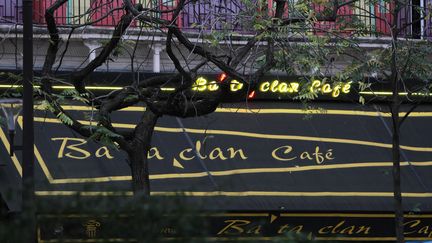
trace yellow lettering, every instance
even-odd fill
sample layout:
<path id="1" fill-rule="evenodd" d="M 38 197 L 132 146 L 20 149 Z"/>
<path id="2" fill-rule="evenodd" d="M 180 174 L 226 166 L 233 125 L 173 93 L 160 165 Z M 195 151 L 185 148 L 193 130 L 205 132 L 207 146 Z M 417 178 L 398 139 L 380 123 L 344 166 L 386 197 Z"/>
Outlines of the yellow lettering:
<path id="1" fill-rule="evenodd" d="M 344 220 L 340 222 L 333 228 L 334 229 L 330 232 L 334 234 L 336 233 L 340 233 L 336 230 L 339 228 L 345 223 L 345 220 Z"/>
<path id="2" fill-rule="evenodd" d="M 332 91 L 330 84 L 324 84 L 322 87 L 322 93 L 331 93 Z"/>
<path id="3" fill-rule="evenodd" d="M 323 94 L 331 94 L 334 98 L 338 97 L 342 93 L 346 94 L 350 93 L 352 81 L 344 83 L 343 82 L 338 84 L 333 87 L 330 83 L 326 83 L 327 78 L 324 78 L 322 81 L 317 79 L 312 81 L 309 90 L 314 93 L 319 92 Z M 274 80 L 270 82 L 267 81 L 260 84 L 259 89 L 262 92 L 268 92 L 270 91 L 274 93 L 278 92 L 281 93 L 299 93 L 300 84 L 297 82 L 286 83 L 288 82 L 282 82 L 278 80 Z M 238 90 L 234 84 L 238 81 L 233 80 L 231 84 L 231 90 L 234 91 Z M 237 85 L 242 85 L 241 83 Z"/>
<path id="4" fill-rule="evenodd" d="M 427 226 L 425 226 L 423 227 L 417 232 L 423 234 L 427 234 L 429 231 L 429 227 Z"/>
<path id="5" fill-rule="evenodd" d="M 361 233 L 365 234 L 369 234 L 370 228 L 372 227 L 368 226 L 360 226 L 358 230 L 357 229 L 356 234 L 360 234 Z"/>
<path id="6" fill-rule="evenodd" d="M 288 231 L 291 232 L 301 233 L 303 229 L 303 225 L 298 225 L 296 226 L 290 230 Z"/>
<path id="7" fill-rule="evenodd" d="M 291 82 L 289 86 L 291 87 L 288 88 L 288 92 L 291 93 L 298 93 L 299 91 L 299 85 L 300 87 L 299 83 L 295 82 Z"/>
<path id="8" fill-rule="evenodd" d="M 407 231 L 407 228 L 411 228 L 411 229 L 416 227 L 417 226 L 421 223 L 421 220 L 411 220 L 413 221 L 409 221 L 404 223 L 404 227 L 405 229 L 404 234 L 410 234 L 418 232 L 416 230 L 412 231 Z"/>
<path id="9" fill-rule="evenodd" d="M 245 233 L 250 234 L 260 234 L 261 226 L 262 225 L 258 225 L 258 226 L 253 227 L 246 231 L 248 232 Z"/>
<path id="10" fill-rule="evenodd" d="M 420 229 L 420 224 L 423 222 L 420 220 L 413 220 L 404 223 L 405 232 L 404 233 L 405 235 L 414 234 L 420 234 L 427 235 L 428 238 L 432 237 L 432 228 L 429 226 L 422 226 Z M 408 229 L 412 229 L 412 231 L 408 231 Z"/>
<path id="11" fill-rule="evenodd" d="M 336 98 L 337 97 L 340 95 L 340 91 L 341 87 L 340 85 L 336 85 L 333 90 L 332 97 Z"/>
<path id="12" fill-rule="evenodd" d="M 148 152 L 148 156 L 147 154 L 148 159 L 151 159 L 155 157 L 159 160 L 163 160 L 164 158 L 165 157 L 161 156 L 159 150 L 158 151 L 157 147 L 152 147 Z"/>
<path id="13" fill-rule="evenodd" d="M 342 234 L 346 234 L 346 233 L 350 234 L 350 235 L 354 233 L 355 227 L 356 226 L 350 226 L 346 228 L 345 228 L 341 231 L 339 232 Z"/>
<path id="14" fill-rule="evenodd" d="M 278 89 L 278 90 L 280 93 L 284 93 L 288 92 L 288 84 L 284 82 L 283 82 L 279 84 Z"/>
<path id="15" fill-rule="evenodd" d="M 226 150 L 230 153 L 230 159 L 234 159 L 237 154 L 239 155 L 241 159 L 246 160 L 248 157 L 244 155 L 244 153 L 242 149 L 239 149 L 235 150 L 235 149 L 231 147 Z"/>
<path id="16" fill-rule="evenodd" d="M 277 233 L 280 234 L 282 234 L 286 232 L 292 232 L 301 233 L 303 229 L 303 225 L 297 225 L 294 227 L 290 229 L 288 228 L 291 227 L 287 224 L 286 224 L 282 226 L 281 226 L 278 231 Z"/>
<path id="17" fill-rule="evenodd" d="M 292 150 L 292 147 L 288 145 L 284 146 L 282 146 L 277 148 L 272 151 L 272 157 L 278 160 L 283 161 L 288 161 L 293 160 L 297 157 L 296 156 L 289 158 L 283 158 L 278 156 L 277 154 L 280 152 L 285 155 L 289 154 Z"/>
<path id="18" fill-rule="evenodd" d="M 239 82 L 236 80 L 232 80 L 230 84 L 230 90 L 234 92 L 235 92 L 242 89 L 243 88 L 243 84 Z"/>
<path id="19" fill-rule="evenodd" d="M 185 149 L 179 153 L 179 155 L 180 159 L 184 160 L 188 161 L 186 160 L 190 160 L 194 159 L 195 156 L 193 155 L 190 157 L 186 157 L 185 153 L 187 153 L 185 152 L 189 153 L 193 151 L 191 148 L 186 148 L 188 149 Z"/>
<path id="20" fill-rule="evenodd" d="M 358 234 L 362 233 L 365 234 L 369 234 L 369 232 L 371 228 L 370 226 L 360 226 L 356 231 L 356 227 L 357 226 L 353 225 L 343 228 L 341 231 L 340 229 L 345 223 L 344 219 L 343 221 L 340 221 L 337 225 L 333 226 L 331 225 L 320 228 L 318 232 L 320 234 L 347 234 L 351 235 L 354 234 Z"/>
<path id="21" fill-rule="evenodd" d="M 228 223 L 228 225 L 218 232 L 217 235 L 226 234 L 240 234 L 244 232 L 244 230 L 242 227 L 251 223 L 251 221 L 245 220 L 226 220 L 225 223 Z"/>
<path id="22" fill-rule="evenodd" d="M 58 158 L 63 158 L 64 156 L 75 159 L 85 159 L 89 157 L 90 157 L 90 153 L 87 151 L 77 147 L 79 146 L 87 143 L 86 139 L 61 137 L 62 138 L 51 138 L 52 141 L 62 140 L 62 143 L 59 150 L 58 154 Z M 81 154 L 82 155 L 74 155 L 70 152 L 69 152 L 65 154 L 64 152 L 65 148 L 67 148 L 71 150 Z M 68 141 L 76 141 L 80 143 L 75 144 L 67 145 Z"/>
<path id="23" fill-rule="evenodd" d="M 201 154 L 201 146 L 202 146 L 200 141 L 198 141 L 200 140 L 196 141 L 196 150 L 198 155 L 201 159 L 205 159 L 208 157 L 206 156 Z"/>
<path id="24" fill-rule="evenodd" d="M 314 80 L 311 85 L 310 90 L 310 92 L 316 93 L 318 88 L 321 86 L 321 81 L 319 80 Z"/>
<path id="25" fill-rule="evenodd" d="M 100 158 L 101 157 L 105 156 L 109 159 L 113 159 L 115 157 L 111 156 L 111 155 L 108 148 L 106 146 L 102 146 L 104 147 L 100 147 L 98 150 L 97 149 L 95 153 L 96 157 Z"/>
<path id="26" fill-rule="evenodd" d="M 326 155 L 325 153 L 325 158 L 328 160 L 332 160 L 335 158 L 331 156 L 333 156 L 332 149 L 328 149 Z"/>
<path id="27" fill-rule="evenodd" d="M 342 88 L 342 92 L 346 94 L 350 93 L 351 85 L 352 81 L 345 83 Z"/>
<path id="28" fill-rule="evenodd" d="M 199 77 L 196 81 L 194 87 L 193 86 L 192 90 L 199 91 L 205 91 L 207 89 L 207 85 L 206 87 L 208 81 L 204 78 L 203 77 Z"/>
<path id="29" fill-rule="evenodd" d="M 213 160 L 218 158 L 222 160 L 226 160 L 227 159 L 223 154 L 222 150 L 220 148 L 216 148 L 214 149 L 210 152 L 209 157 L 212 161 Z"/>
<path id="30" fill-rule="evenodd" d="M 306 152 L 302 152 L 300 156 L 301 159 L 306 159 L 313 160 L 312 156 L 307 152 L 305 151 Z"/>
<path id="31" fill-rule="evenodd" d="M 289 228 L 289 226 L 290 225 L 286 224 L 282 226 L 281 226 L 278 231 L 277 233 L 279 234 L 283 234 L 285 231 L 285 230 Z"/>
<path id="32" fill-rule="evenodd" d="M 326 227 L 322 227 L 318 232 L 320 234 L 326 234 L 330 233 L 330 229 L 334 228 L 332 227 L 334 226 L 324 226 Z"/>
<path id="33" fill-rule="evenodd" d="M 322 164 L 324 162 L 324 158 L 322 154 L 319 150 L 320 150 L 319 146 L 316 146 L 315 151 L 313 154 L 315 156 L 315 160 L 317 164 Z"/>
<path id="34" fill-rule="evenodd" d="M 277 80 L 275 80 L 271 83 L 270 88 L 271 92 L 276 92 L 278 91 L 277 88 L 279 84 L 279 81 Z"/>
<path id="35" fill-rule="evenodd" d="M 219 86 L 216 81 L 211 81 L 208 86 L 208 90 L 211 91 L 215 91 L 219 89 Z"/>
<path id="36" fill-rule="evenodd" d="M 267 92 L 269 90 L 270 84 L 269 82 L 265 82 L 261 84 L 259 90 L 262 92 Z"/>

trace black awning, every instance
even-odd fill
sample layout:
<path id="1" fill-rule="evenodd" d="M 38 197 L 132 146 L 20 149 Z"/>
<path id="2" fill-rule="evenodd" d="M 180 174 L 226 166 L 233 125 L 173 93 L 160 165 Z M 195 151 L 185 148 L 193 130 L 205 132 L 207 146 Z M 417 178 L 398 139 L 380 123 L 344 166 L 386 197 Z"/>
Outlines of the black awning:
<path id="1" fill-rule="evenodd" d="M 220 210 L 276 210 L 307 211 L 365 211 L 388 212 L 393 210 L 391 139 L 391 121 L 388 113 L 377 112 L 384 107 L 362 107 L 350 104 L 326 103 L 315 104 L 319 109 L 306 109 L 299 103 L 257 103 L 225 105 L 209 116 L 190 119 L 178 119 L 171 117 L 162 117 L 158 122 L 153 139 L 153 147 L 150 153 L 151 188 L 153 195 L 170 195 L 181 190 L 194 201 L 201 201 L 206 208 Z M 116 191 L 130 191 L 130 172 L 123 152 L 81 138 L 56 120 L 39 111 L 35 117 L 37 176 L 36 194 L 40 197 L 52 197 L 90 190 L 95 195 Z M 432 212 L 432 151 L 431 106 L 421 106 L 407 119 L 402 127 L 401 148 L 402 186 L 405 210 L 411 212 Z M 132 128 L 144 107 L 132 107 L 115 114 L 113 120 L 118 128 Z M 85 112 L 83 107 L 73 106 L 76 113 Z M 2 157 L 8 160 L 7 151 L 3 146 Z"/>
<path id="2" fill-rule="evenodd" d="M 5 216 L 11 213 L 19 211 L 21 207 L 21 179 L 19 173 L 20 168 L 17 169 L 18 160 L 15 160 L 16 163 L 13 162 L 9 156 L 9 146 L 2 146 L 2 149 L 0 149 L 0 154 L 2 161 L 0 164 L 0 217 Z M 3 137 L 2 136 L 2 141 L 6 141 L 4 135 L 0 133 Z"/>
<path id="3" fill-rule="evenodd" d="M 7 217 L 8 211 L 9 213 L 9 208 L 6 203 L 4 199 L 3 198 L 2 194 L 0 192 L 0 218 L 3 218 Z"/>

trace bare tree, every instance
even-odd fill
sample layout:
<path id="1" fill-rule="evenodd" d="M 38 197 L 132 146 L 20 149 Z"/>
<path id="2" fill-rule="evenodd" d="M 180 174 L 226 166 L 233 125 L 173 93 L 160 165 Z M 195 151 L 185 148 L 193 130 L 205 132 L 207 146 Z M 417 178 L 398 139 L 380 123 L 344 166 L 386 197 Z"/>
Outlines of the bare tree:
<path id="1" fill-rule="evenodd" d="M 431 12 L 430 5 L 421 6 L 412 4 L 411 1 L 400 0 L 396 1 L 378 3 L 379 8 L 388 16 L 379 16 L 365 9 L 360 10 L 372 15 L 377 21 L 381 21 L 390 39 L 385 43 L 386 47 L 365 53 L 358 49 L 352 53 L 353 63 L 344 69 L 341 74 L 358 80 L 360 91 L 370 91 L 374 94 L 373 86 L 375 81 L 369 81 L 379 79 L 383 83 L 391 87 L 391 95 L 389 99 L 385 99 L 391 113 L 392 129 L 391 133 L 392 137 L 393 183 L 395 218 L 395 229 L 397 242 L 404 242 L 404 213 L 402 201 L 400 160 L 400 138 L 401 126 L 411 113 L 424 101 L 429 100 L 432 71 L 432 66 L 429 62 L 432 50 L 429 40 L 415 40 L 425 34 L 421 32 L 420 23 L 428 19 Z M 401 117 L 401 109 L 402 103 L 410 107 Z M 365 6 L 369 6 L 377 3 L 365 1 Z M 366 103 L 364 97 L 360 94 L 360 103 Z M 408 15 L 412 16 L 407 21 L 400 20 Z M 377 95 L 373 95 L 369 100 L 378 99 Z M 358 40 L 353 39 L 356 44 Z M 373 79 L 365 79 L 368 77 Z"/>
<path id="2" fill-rule="evenodd" d="M 150 195 L 150 187 L 147 154 L 150 148 L 152 134 L 158 118 L 164 115 L 180 117 L 192 117 L 204 115 L 213 112 L 224 97 L 228 96 L 230 83 L 226 82 L 219 83 L 216 91 L 209 93 L 198 93 L 193 91 L 197 74 L 204 65 L 212 65 L 248 88 L 237 94 L 237 100 L 245 100 L 249 92 L 254 90 L 258 81 L 274 67 L 277 61 L 274 55 L 278 37 L 274 35 L 280 27 L 288 26 L 292 24 L 307 23 L 311 19 L 303 14 L 290 19 L 283 17 L 287 1 L 276 1 L 275 11 L 270 11 L 264 6 L 258 13 L 246 5 L 242 16 L 235 17 L 234 21 L 240 24 L 246 20 L 251 20 L 258 17 L 263 19 L 253 20 L 260 25 L 255 27 L 254 34 L 244 39 L 245 45 L 237 48 L 229 47 L 220 54 L 213 51 L 207 38 L 203 40 L 201 44 L 194 43 L 177 23 L 181 12 L 190 4 L 195 4 L 184 0 L 179 1 L 176 6 L 169 10 L 162 10 L 156 6 L 146 8 L 139 4 L 134 4 L 129 0 L 124 0 L 123 14 L 112 33 L 111 39 L 103 45 L 96 58 L 75 72 L 71 73 L 69 80 L 63 80 L 75 86 L 76 93 L 68 94 L 95 108 L 98 114 L 94 118 L 96 126 L 90 126 L 83 124 L 62 108 L 62 104 L 51 87 L 56 80 L 54 72 L 54 64 L 59 58 L 61 61 L 65 52 L 59 54 L 59 47 L 61 40 L 59 34 L 59 28 L 56 23 L 55 14 L 68 0 L 57 0 L 46 10 L 45 19 L 50 38 L 42 73 L 40 94 L 45 100 L 45 108 L 50 110 L 66 124 L 80 135 L 100 141 L 110 140 L 128 154 L 132 177 L 133 192 L 141 192 L 146 195 Z M 143 25 L 151 27 L 166 38 L 165 49 L 177 72 L 171 75 L 158 76 L 139 81 L 135 81 L 119 90 L 99 96 L 87 91 L 85 79 L 100 66 L 107 61 L 112 53 L 120 44 L 124 35 L 134 20 L 138 20 Z M 143 113 L 139 122 L 132 131 L 119 131 L 112 124 L 110 116 L 114 111 L 140 102 L 144 103 L 147 108 Z M 176 89 L 166 97 L 161 94 L 161 88 L 169 84 Z M 324 21 L 335 17 L 338 5 L 335 0 L 334 10 L 329 14 L 320 16 Z M 200 56 L 200 62 L 191 68 L 188 58 L 192 55 Z M 70 29 L 70 34 L 79 27 L 95 23 L 92 21 L 78 26 L 62 26 Z M 190 52 L 186 55 L 179 55 L 180 45 Z M 169 19 L 159 17 L 167 13 L 171 14 Z M 265 61 L 260 65 L 255 65 L 258 58 Z M 194 36 L 199 36 L 205 31 L 201 28 L 201 32 Z M 256 15 L 249 15 L 252 11 Z"/>

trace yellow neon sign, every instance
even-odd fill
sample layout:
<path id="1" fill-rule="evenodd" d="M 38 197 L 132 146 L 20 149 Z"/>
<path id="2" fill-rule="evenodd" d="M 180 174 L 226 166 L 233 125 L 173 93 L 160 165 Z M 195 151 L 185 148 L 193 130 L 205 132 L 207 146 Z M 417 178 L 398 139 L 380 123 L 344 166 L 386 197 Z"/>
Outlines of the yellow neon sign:
<path id="1" fill-rule="evenodd" d="M 199 91 L 203 91 L 207 90 L 208 86 L 207 88 L 208 83 L 206 79 L 202 77 L 199 77 L 195 82 L 194 86 L 193 86 L 192 90 Z"/>
<path id="2" fill-rule="evenodd" d="M 199 77 L 195 82 L 192 88 L 193 91 L 201 91 L 199 92 L 208 91 L 217 91 L 219 88 L 217 81 L 209 81 L 203 77 Z M 232 80 L 230 83 L 230 90 L 233 92 L 235 92 L 242 89 L 244 85 L 236 80 Z"/>
<path id="3" fill-rule="evenodd" d="M 219 86 L 216 81 L 211 81 L 208 85 L 207 87 L 209 91 L 215 91 L 219 89 Z"/>
<path id="4" fill-rule="evenodd" d="M 346 82 L 340 82 L 335 84 L 327 83 L 325 78 L 322 80 L 313 80 L 309 88 L 309 91 L 326 95 L 330 95 L 335 98 L 340 96 L 342 94 L 347 94 L 351 92 L 352 81 Z M 258 88 L 261 93 L 265 93 L 269 92 L 274 93 L 298 93 L 300 88 L 300 83 L 296 82 L 284 82 L 277 80 L 267 81 L 261 83 Z M 192 90 L 201 92 L 210 91 L 216 91 L 219 89 L 219 85 L 217 81 L 209 81 L 203 77 L 198 77 L 193 86 L 192 85 Z M 360 91 L 359 94 L 362 95 L 391 96 L 393 92 L 389 91 Z M 86 90 L 120 90 L 124 87 L 118 86 L 86 86 Z M 244 84 L 233 79 L 230 83 L 230 91 L 235 92 L 244 89 Z M 409 95 L 414 96 L 432 96 L 430 93 L 415 92 L 411 93 L 403 92 L 399 92 L 400 97 Z M 66 89 L 73 89 L 76 87 L 69 85 L 53 85 L 53 89 L 61 90 Z M 22 87 L 21 85 L 9 84 L 0 84 L 0 89 L 18 88 Z M 175 91 L 175 87 L 161 87 L 162 91 L 170 92 Z M 34 85 L 35 88 L 40 88 L 40 85 Z"/>
<path id="5" fill-rule="evenodd" d="M 243 88 L 243 84 L 239 82 L 236 80 L 232 80 L 230 84 L 230 90 L 233 92 L 235 92 L 242 89 Z"/>
<path id="6" fill-rule="evenodd" d="M 281 82 L 277 80 L 275 80 L 271 82 L 264 82 L 259 86 L 259 90 L 262 92 L 270 92 L 268 91 L 275 93 L 297 93 L 299 90 L 299 83 L 295 82 L 288 83 L 284 82 Z"/>
<path id="7" fill-rule="evenodd" d="M 338 83 L 332 86 L 328 83 L 325 83 L 325 79 L 322 81 L 318 80 L 314 80 L 311 85 L 309 90 L 314 93 L 319 92 L 322 94 L 331 94 L 331 96 L 335 98 L 338 97 L 341 93 L 346 94 L 350 93 L 352 80 L 351 81 L 344 83 Z"/>

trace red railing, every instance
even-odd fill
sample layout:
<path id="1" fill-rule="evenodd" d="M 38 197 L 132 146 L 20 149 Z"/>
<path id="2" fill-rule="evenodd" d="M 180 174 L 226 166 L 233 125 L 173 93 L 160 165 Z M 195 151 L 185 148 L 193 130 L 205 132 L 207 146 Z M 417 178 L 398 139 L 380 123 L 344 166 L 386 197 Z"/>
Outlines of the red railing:
<path id="1" fill-rule="evenodd" d="M 176 21 L 177 25 L 186 30 L 229 30 L 242 33 L 254 31 L 251 20 L 246 17 L 252 13 L 244 13 L 246 3 L 241 0 L 191 1 L 184 9 Z M 310 30 L 319 36 L 327 32 L 333 32 L 339 34 L 358 34 L 358 30 L 363 28 L 368 35 L 375 36 L 390 36 L 390 24 L 395 21 L 390 14 L 394 6 L 391 1 L 377 0 L 376 4 L 367 4 L 361 0 L 353 7 L 345 6 L 338 10 L 338 17 L 336 21 L 329 21 L 315 22 Z M 90 23 L 94 26 L 105 27 L 112 27 L 116 25 L 124 13 L 123 7 L 123 0 L 70 0 L 55 12 L 56 21 L 60 25 L 80 25 Z M 408 23 L 414 22 L 414 24 L 406 27 L 401 33 L 405 36 L 414 38 L 427 37 L 432 37 L 432 21 L 429 17 L 421 21 L 417 21 L 421 16 L 415 11 L 415 7 L 403 8 L 396 20 L 399 26 L 404 26 Z M 0 23 L 5 24 L 22 23 L 22 0 L 0 0 Z M 146 9 L 165 10 L 172 10 L 176 5 L 178 0 L 134 0 L 135 3 L 140 2 Z M 34 0 L 34 10 L 33 21 L 37 24 L 45 24 L 44 14 L 47 8 L 53 4 L 56 0 Z M 275 0 L 269 0 L 266 5 L 262 6 L 257 1 L 257 11 L 263 11 L 269 15 L 273 15 L 275 8 Z M 287 17 L 300 13 L 293 7 L 297 0 L 288 0 L 283 16 Z M 168 20 L 172 20 L 172 12 L 165 12 L 158 16 Z M 314 5 L 313 7 L 318 14 L 326 9 L 323 5 Z M 432 0 L 412 0 L 418 2 L 423 1 L 421 6 L 430 6 Z M 131 26 L 135 27 L 139 25 L 135 21 Z"/>

